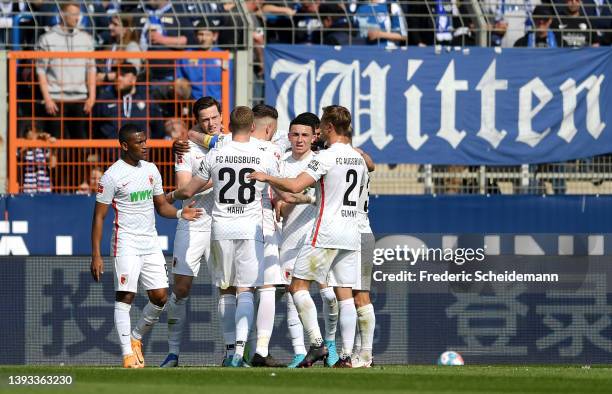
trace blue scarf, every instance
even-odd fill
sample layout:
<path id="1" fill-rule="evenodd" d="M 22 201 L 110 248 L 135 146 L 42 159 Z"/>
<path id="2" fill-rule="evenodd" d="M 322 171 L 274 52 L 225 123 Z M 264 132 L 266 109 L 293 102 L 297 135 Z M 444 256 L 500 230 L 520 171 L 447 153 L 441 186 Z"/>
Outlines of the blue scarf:
<path id="1" fill-rule="evenodd" d="M 504 19 L 505 11 L 505 0 L 501 0 L 495 11 L 495 22 L 498 22 L 503 20 Z M 492 42 L 494 46 L 501 46 L 502 42 L 502 36 L 494 32 L 491 35 Z"/>
<path id="2" fill-rule="evenodd" d="M 548 48 L 557 48 L 557 45 L 556 38 L 553 31 L 548 31 L 547 34 L 547 42 Z M 536 47 L 536 39 L 535 34 L 534 32 L 530 32 L 529 34 L 528 32 L 528 47 Z"/>
<path id="3" fill-rule="evenodd" d="M 148 9 L 147 12 L 148 16 L 148 20 L 143 27 L 142 33 L 140 41 L 141 47 L 144 50 L 148 49 L 149 44 L 148 33 L 151 26 L 155 26 L 159 33 L 164 34 L 163 29 L 163 25 L 161 21 L 161 16 L 165 13 L 172 8 L 172 3 L 170 2 L 163 7 L 158 9 L 152 10 Z"/>
<path id="4" fill-rule="evenodd" d="M 447 13 L 444 8 L 443 0 L 437 0 L 436 9 L 436 37 L 437 41 L 452 41 L 452 27 L 451 20 L 452 16 L 447 15 Z"/>

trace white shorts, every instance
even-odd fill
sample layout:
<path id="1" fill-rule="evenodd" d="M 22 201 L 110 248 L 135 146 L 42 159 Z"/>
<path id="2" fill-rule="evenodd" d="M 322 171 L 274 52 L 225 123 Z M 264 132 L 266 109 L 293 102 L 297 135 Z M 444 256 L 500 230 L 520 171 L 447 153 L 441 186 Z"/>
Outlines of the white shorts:
<path id="1" fill-rule="evenodd" d="M 297 257 L 301 248 L 297 247 L 298 248 L 289 248 L 280 250 L 280 262 L 282 275 L 284 280 L 287 285 L 291 283 L 291 279 L 293 275 L 294 268 Z"/>
<path id="2" fill-rule="evenodd" d="M 280 285 L 285 284 L 285 282 L 282 275 L 279 257 L 279 251 L 280 235 L 278 231 L 275 231 L 268 234 L 267 235 L 264 229 L 264 285 Z"/>
<path id="3" fill-rule="evenodd" d="M 211 273 L 212 278 L 216 286 L 222 289 L 226 289 L 231 286 L 240 287 L 258 287 L 263 285 L 263 267 L 264 243 L 254 240 L 213 240 L 211 243 L 212 268 Z"/>
<path id="4" fill-rule="evenodd" d="M 375 239 L 373 233 L 361 233 L 361 250 L 357 257 L 356 275 L 357 273 L 356 283 L 352 290 L 370 291 L 371 287 L 373 260 L 373 254 L 375 243 Z"/>
<path id="5" fill-rule="evenodd" d="M 114 279 L 115 291 L 129 292 L 136 293 L 139 279 L 145 290 L 161 289 L 169 287 L 168 276 L 166 261 L 161 250 L 158 253 L 134 256 L 118 256 L 114 258 Z"/>
<path id="6" fill-rule="evenodd" d="M 206 261 L 209 271 L 211 270 L 210 257 L 210 232 L 205 232 L 181 230 L 177 230 L 175 236 L 173 252 L 173 263 L 172 272 L 176 274 L 194 277 L 198 276 L 200 265 L 202 258 Z"/>
<path id="7" fill-rule="evenodd" d="M 333 273 L 333 277 L 335 281 L 334 287 L 353 287 L 356 280 L 356 268 L 357 258 L 359 251 L 340 249 L 331 249 L 314 247 L 308 243 L 301 248 L 295 263 L 293 272 L 293 276 L 299 279 L 315 281 L 321 284 L 327 284 L 329 274 Z"/>

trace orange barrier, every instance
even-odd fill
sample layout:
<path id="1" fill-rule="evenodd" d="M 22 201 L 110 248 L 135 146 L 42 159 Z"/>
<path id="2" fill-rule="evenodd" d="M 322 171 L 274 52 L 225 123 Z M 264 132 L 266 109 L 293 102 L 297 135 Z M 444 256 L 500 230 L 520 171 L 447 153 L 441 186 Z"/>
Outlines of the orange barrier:
<path id="1" fill-rule="evenodd" d="M 21 140 L 16 155 L 12 158 L 16 168 L 11 168 L 10 185 L 10 193 L 36 193 L 45 192 L 68 193 L 91 194 L 96 192 L 97 182 L 104 171 L 119 158 L 119 144 L 117 140 L 58 140 L 54 142 L 49 142 L 37 140 Z M 162 176 L 164 188 L 168 191 L 173 189 L 175 184 L 174 167 L 174 160 L 171 147 L 172 142 L 164 140 L 149 140 L 147 144 L 148 148 L 148 160 L 156 164 Z M 44 160 L 40 162 L 34 162 L 30 159 L 36 155 L 44 156 Z M 28 181 L 29 177 L 38 179 L 38 184 L 34 185 Z M 41 175 L 46 180 L 41 183 Z"/>
<path id="2" fill-rule="evenodd" d="M 221 68 L 221 82 L 222 124 L 228 129 L 230 92 L 229 51 L 185 51 L 125 52 L 117 51 L 81 52 L 43 52 L 22 51 L 9 53 L 9 158 L 8 193 L 31 192 L 87 192 L 85 185 L 92 175 L 104 170 L 118 158 L 118 144 L 116 140 L 94 139 L 101 123 L 111 124 L 110 129 L 115 130 L 123 124 L 136 121 L 146 124 L 148 130 L 152 130 L 154 124 L 159 127 L 172 128 L 175 121 L 190 128 L 193 123 L 190 111 L 192 103 L 191 98 L 179 97 L 180 85 L 175 85 L 181 58 L 189 67 L 201 67 L 204 74 L 207 68 L 217 67 Z M 116 69 L 121 75 L 123 67 L 131 67 L 123 62 L 135 58 L 142 59 L 142 70 L 134 86 L 142 92 L 139 101 L 123 100 L 118 92 L 112 100 L 96 97 L 96 109 L 87 114 L 74 116 L 64 113 L 71 104 L 84 105 L 85 99 L 73 101 L 55 100 L 60 113 L 54 116 L 49 114 L 41 99 L 39 82 L 36 77 L 36 62 L 59 61 L 62 73 L 76 72 L 72 67 L 85 67 L 84 62 L 92 60 L 116 63 Z M 171 141 L 150 139 L 148 144 L 150 148 L 149 160 L 157 164 L 164 179 L 165 188 L 170 188 L 174 183 L 173 159 L 170 151 Z M 160 67 L 174 70 L 174 80 L 153 80 L 150 74 Z M 65 139 L 69 124 L 74 131 L 75 126 L 76 121 L 78 131 L 82 131 L 79 125 L 86 125 L 85 135 L 89 139 Z M 124 113 L 128 105 L 138 105 L 139 110 L 146 106 L 146 112 L 139 117 L 126 117 Z M 97 82 L 98 91 L 108 86 L 107 91 L 120 92 L 119 84 L 117 80 Z M 39 139 L 39 132 L 49 132 L 45 128 L 49 124 L 58 140 L 54 142 Z M 75 65 L 69 62 L 64 66 L 63 59 L 85 59 L 81 65 Z M 172 92 L 165 97 L 150 93 L 154 91 Z M 202 86 L 213 85 L 204 79 Z M 206 60 L 202 65 L 196 64 L 201 58 Z M 106 112 L 105 104 L 115 112 Z M 42 186 L 35 183 L 42 178 Z M 158 111 L 148 111 L 154 107 Z"/>

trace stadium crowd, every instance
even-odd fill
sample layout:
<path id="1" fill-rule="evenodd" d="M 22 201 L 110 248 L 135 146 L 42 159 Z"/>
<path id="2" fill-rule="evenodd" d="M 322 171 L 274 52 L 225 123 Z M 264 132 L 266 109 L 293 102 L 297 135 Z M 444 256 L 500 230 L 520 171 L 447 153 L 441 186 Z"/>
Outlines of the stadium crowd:
<path id="1" fill-rule="evenodd" d="M 57 138 L 116 138 L 119 118 L 155 118 L 149 128 L 151 138 L 172 138 L 174 120 L 188 114 L 188 101 L 208 95 L 221 100 L 221 68 L 215 59 L 183 60 L 171 65 L 167 60 L 149 60 L 146 68 L 136 54 L 142 51 L 178 50 L 193 49 L 215 51 L 225 48 L 239 48 L 245 45 L 246 22 L 239 17 L 236 1 L 217 2 L 154 0 L 142 1 L 36 1 L 2 2 L 4 44 L 11 49 L 36 49 L 42 51 L 93 51 L 99 49 L 134 52 L 134 57 L 121 62 L 109 58 L 97 65 L 93 60 L 48 59 L 37 62 L 36 73 L 24 71 L 19 78 L 39 85 L 34 98 L 26 85 L 21 88 L 20 98 L 30 97 L 43 105 L 30 106 L 26 103 L 20 106 L 20 116 L 33 116 L 46 119 L 40 123 L 20 126 L 20 135 L 25 135 L 27 127 L 39 129 Z M 476 45 L 475 10 L 468 8 L 468 2 L 452 1 L 316 1 L 270 1 L 246 0 L 242 4 L 252 18 L 256 74 L 262 76 L 263 52 L 260 48 L 267 43 L 286 43 L 340 45 L 376 45 L 391 48 L 406 45 Z M 484 0 L 480 6 L 488 18 L 487 33 L 489 45 L 532 47 L 574 47 L 610 45 L 612 34 L 612 9 L 608 0 L 558 0 L 547 3 L 526 1 Z M 88 128 L 85 120 L 91 113 L 96 121 Z M 146 78 L 149 88 L 138 84 Z"/>
<path id="2" fill-rule="evenodd" d="M 299 43 L 345 45 L 349 44 L 396 45 L 430 45 L 435 44 L 474 45 L 478 14 L 469 1 L 449 0 L 362 0 L 244 0 L 244 10 L 250 14 L 255 30 L 252 35 L 256 43 Z M 207 26 L 213 34 L 212 45 L 227 48 L 244 46 L 246 24 L 237 1 L 153 0 L 110 0 L 73 1 L 80 10 L 78 27 L 92 35 L 96 48 L 147 50 L 195 48 L 201 45 L 196 39 L 197 29 Z M 487 20 L 488 45 L 510 47 L 524 34 L 537 27 L 536 16 L 551 16 L 550 28 L 560 34 L 558 46 L 610 45 L 612 33 L 612 10 L 609 0 L 481 0 L 478 7 Z M 1 32 L 0 41 L 10 48 L 30 49 L 35 47 L 41 35 L 61 21 L 58 10 L 66 1 L 2 1 Z M 125 28 L 130 34 L 117 34 Z"/>
<path id="3" fill-rule="evenodd" d="M 104 50 L 133 52 L 134 56 L 124 60 L 40 59 L 30 68 L 27 59 L 21 62 L 18 77 L 18 135 L 25 138 L 114 139 L 120 127 L 127 120 L 147 129 L 150 138 L 171 140 L 185 134 L 191 125 L 189 113 L 191 101 L 207 95 L 221 100 L 221 65 L 218 59 L 142 60 L 138 52 L 200 50 L 215 51 L 245 47 L 250 31 L 254 45 L 254 70 L 257 80 L 263 77 L 263 47 L 268 43 L 288 43 L 318 45 L 376 45 L 385 47 L 446 45 L 465 46 L 481 44 L 477 37 L 484 29 L 487 45 L 506 47 L 576 47 L 610 45 L 612 41 L 612 3 L 608 0 L 482 0 L 478 3 L 486 21 L 486 26 L 477 27 L 477 12 L 468 1 L 421 0 L 399 1 L 384 0 L 308 1 L 207 1 L 131 0 L 51 1 L 1 1 L 0 40 L 7 49 L 50 51 L 89 51 Z M 29 190 L 49 191 L 49 174 L 53 167 L 42 165 L 51 156 L 44 149 L 27 155 L 24 182 Z"/>
<path id="4" fill-rule="evenodd" d="M 196 49 L 216 51 L 222 48 L 239 48 L 245 45 L 246 21 L 242 20 L 236 1 L 217 2 L 153 0 L 141 1 L 33 1 L 2 1 L 1 40 L 9 49 L 34 49 L 46 51 L 91 51 L 101 49 L 129 52 Z M 261 47 L 267 43 L 323 44 L 330 45 L 377 45 L 391 48 L 404 45 L 476 45 L 476 11 L 469 8 L 467 2 L 441 1 L 320 1 L 316 0 L 286 1 L 247 0 L 242 3 L 252 18 L 256 65 L 263 64 Z M 489 46 L 572 47 L 610 45 L 612 34 L 612 9 L 608 0 L 557 0 L 549 2 L 531 1 L 483 0 L 480 5 L 489 23 L 486 27 Z M 70 73 L 78 79 L 58 80 L 59 71 L 46 64 L 40 65 L 36 73 L 44 106 L 43 114 L 54 115 L 60 111 L 71 117 L 81 118 L 93 110 L 96 94 L 108 100 L 128 91 L 128 100 L 143 94 L 137 89 L 129 90 L 130 81 L 122 81 L 124 92 L 109 87 L 117 78 L 116 62 L 107 59 L 95 69 L 92 62 L 88 71 L 97 73 L 95 79 L 79 73 Z M 160 60 L 151 60 L 147 77 L 150 82 L 176 82 L 173 86 L 157 87 L 150 93 L 157 101 L 173 96 L 186 100 L 209 95 L 220 99 L 220 72 L 214 60 L 180 61 L 174 68 Z M 94 127 L 93 137 L 114 138 L 118 129 L 102 122 Z M 67 125 L 65 138 L 85 138 L 82 122 L 74 121 Z M 138 79 L 144 72 L 142 61 L 136 56 L 126 61 L 134 68 L 124 70 Z M 151 108 L 138 110 L 151 113 L 162 112 L 167 119 L 176 115 L 176 109 L 153 104 Z M 156 124 L 151 133 L 152 138 L 169 137 L 161 124 Z M 45 131 L 59 138 L 57 122 L 47 122 Z M 129 102 L 123 115 L 132 118 Z M 66 91 L 59 86 L 74 85 L 73 90 Z M 71 105 L 77 100 L 85 100 L 85 105 Z M 256 66 L 256 72 L 261 75 L 261 67 Z M 36 76 L 24 75 L 26 79 Z"/>
<path id="5" fill-rule="evenodd" d="M 307 368 L 319 361 L 333 368 L 368 368 L 372 366 L 375 316 L 370 294 L 374 239 L 368 218 L 370 174 L 376 167 L 366 152 L 352 146 L 352 117 L 348 109 L 337 105 L 325 106 L 321 119 L 311 113 L 303 113 L 294 118 L 284 138 L 276 139 L 278 112 L 271 106 L 259 104 L 252 108 L 237 105 L 230 114 L 229 133 L 223 133 L 220 102 L 207 95 L 194 102 L 192 113 L 197 125 L 189 133 L 189 141 L 174 141 L 176 189 L 164 195 L 161 174 L 154 163 L 147 161 L 146 133 L 135 124 L 124 124 L 118 132 L 122 156 L 99 177 L 92 229 L 92 251 L 91 274 L 98 283 L 104 272 L 101 244 L 104 221 L 111 205 L 115 213 L 111 250 L 114 268 L 115 297 L 114 320 L 122 351 L 124 368 L 144 368 L 142 340 L 166 310 L 168 314 L 168 355 L 159 367 L 168 368 L 177 367 L 185 324 L 189 318 L 186 307 L 193 281 L 204 261 L 219 293 L 218 312 L 224 347 L 223 367 L 274 367 Z M 295 356 L 288 365 L 280 363 L 270 354 L 269 347 L 273 334 L 277 300 L 286 298 L 288 328 Z M 154 210 L 165 218 L 179 218 L 173 249 L 173 287 L 169 295 L 168 269 L 156 235 Z M 130 313 L 139 281 L 146 290 L 149 300 L 136 324 L 131 324 Z M 323 304 L 324 332 L 319 327 L 316 307 L 308 290 L 312 282 L 317 283 Z M 336 329 L 342 335 L 341 346 L 336 350 Z M 182 209 L 169 205 L 183 199 Z"/>

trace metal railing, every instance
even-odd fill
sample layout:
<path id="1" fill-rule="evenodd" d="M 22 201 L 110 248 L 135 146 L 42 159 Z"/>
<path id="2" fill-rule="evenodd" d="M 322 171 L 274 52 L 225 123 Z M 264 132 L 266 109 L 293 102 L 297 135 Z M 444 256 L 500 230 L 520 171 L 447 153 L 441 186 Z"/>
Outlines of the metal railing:
<path id="1" fill-rule="evenodd" d="M 75 63 L 67 61 L 77 59 L 98 60 L 125 60 L 136 56 L 133 52 L 109 51 L 87 52 L 45 52 L 17 51 L 9 53 L 9 109 L 8 192 L 77 192 L 95 168 L 104 169 L 116 159 L 116 134 L 121 124 L 137 122 L 148 132 L 153 133 L 153 123 L 161 123 L 165 128 L 167 122 L 184 121 L 184 133 L 193 121 L 190 111 L 193 100 L 189 97 L 179 98 L 176 90 L 165 99 L 157 98 L 154 93 L 155 89 L 164 89 L 173 84 L 163 81 L 153 81 L 149 79 L 149 61 L 158 61 L 154 66 L 175 67 L 177 61 L 188 59 L 218 59 L 221 77 L 222 122 L 227 129 L 229 121 L 229 53 L 224 51 L 216 52 L 193 51 L 183 52 L 167 52 L 161 51 L 143 52 L 136 55 L 144 61 L 140 80 L 128 86 L 130 100 L 122 92 L 121 77 L 117 76 L 116 81 L 107 83 L 109 97 L 97 99 L 96 106 L 101 106 L 99 112 L 95 107 L 88 114 L 72 116 L 61 112 L 62 105 L 66 105 L 61 96 L 54 100 L 60 112 L 54 115 L 44 113 L 46 109 L 39 96 L 40 80 L 33 77 L 36 62 L 53 60 L 56 68 L 63 72 L 63 66 L 75 68 Z M 159 166 L 168 167 L 164 172 L 168 178 L 173 176 L 171 142 L 150 140 L 149 145 L 153 150 L 149 158 Z M 86 139 L 62 139 L 68 122 L 81 122 L 87 129 Z M 98 123 L 106 125 L 115 134 L 104 139 L 92 139 Z M 169 105 L 175 110 L 166 115 L 162 110 L 153 113 L 151 108 L 158 105 Z M 67 102 L 72 105 L 83 106 L 83 100 Z M 51 122 L 59 134 L 52 138 Z M 189 109 L 186 114 L 181 111 L 176 112 L 177 107 Z M 23 78 L 23 71 L 29 71 L 30 78 Z M 131 106 L 132 116 L 125 113 Z M 175 183 L 164 182 L 168 187 Z M 119 75 L 123 69 L 117 68 Z M 85 63 L 76 66 L 86 67 Z M 141 94 L 136 93 L 140 86 Z"/>
<path id="2" fill-rule="evenodd" d="M 237 69 L 235 77 L 247 80 L 236 85 L 248 86 L 248 93 L 237 94 L 236 103 L 255 104 L 264 100 L 263 83 L 263 49 L 266 44 L 276 42 L 322 44 L 328 33 L 343 33 L 347 45 L 363 44 L 368 30 L 360 29 L 356 12 L 358 6 L 367 7 L 368 1 L 334 0 L 321 1 L 320 5 L 342 5 L 341 13 L 329 12 L 316 7 L 308 8 L 311 3 L 286 0 L 260 2 L 256 1 L 228 1 L 218 2 L 173 0 L 168 15 L 174 19 L 175 27 L 167 27 L 170 34 L 191 36 L 180 49 L 201 49 L 202 45 L 194 37 L 203 24 L 219 35 L 215 47 L 229 49 L 244 54 L 246 67 Z M 612 194 L 610 179 L 612 161 L 608 155 L 594 158 L 563 163 L 503 167 L 469 166 L 441 166 L 401 164 L 395 166 L 383 165 L 373 174 L 373 193 L 430 194 L 485 194 L 490 193 L 513 194 L 529 193 L 546 194 Z M 512 46 L 515 39 L 525 34 L 533 25 L 532 10 L 537 2 L 476 0 L 448 2 L 444 12 L 452 18 L 447 35 L 437 36 L 439 20 L 436 0 L 402 0 L 393 2 L 397 7 L 393 10 L 405 24 L 405 40 L 398 45 L 493 45 Z M 146 11 L 149 1 L 122 0 L 120 10 L 113 10 L 111 1 L 108 9 L 100 9 L 97 2 L 81 1 L 82 27 L 96 38 L 96 49 L 112 50 L 118 46 L 112 22 L 129 23 L 139 45 L 144 42 L 148 49 L 168 49 L 151 41 L 152 24 Z M 33 48 L 39 37 L 58 21 L 58 8 L 64 1 L 23 1 L 21 10 L 16 8 L 4 15 L 5 21 L 0 28 L 0 39 L 6 47 L 16 49 Z M 580 4 L 582 14 L 588 16 L 583 31 L 594 33 L 601 44 L 608 44 L 612 31 L 612 1 L 604 0 L 597 3 L 590 0 Z M 562 34 L 561 21 L 566 8 L 562 0 L 555 0 L 550 5 L 553 15 L 552 31 Z M 21 148 L 29 148 L 31 141 L 16 147 L 12 142 L 9 155 L 16 157 Z M 65 186 L 57 182 L 57 191 L 77 191 L 75 184 Z M 98 59 L 112 52 L 95 52 Z M 361 17 L 368 17 L 368 10 L 360 9 Z M 14 181 L 18 171 L 17 167 L 10 172 Z M 500 31 L 505 23 L 503 39 L 499 40 Z M 140 52 L 139 57 L 146 58 L 150 52 Z M 374 44 L 381 44 L 381 39 L 374 38 Z M 9 190 L 17 190 L 13 181 Z M 86 178 L 84 173 L 74 177 Z M 11 133 L 19 128 L 11 126 Z M 18 119 L 24 124 L 28 119 Z M 562 39 L 559 46 L 565 45 Z"/>

